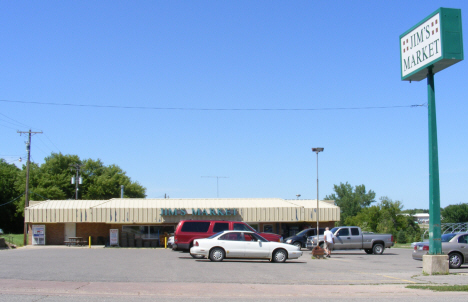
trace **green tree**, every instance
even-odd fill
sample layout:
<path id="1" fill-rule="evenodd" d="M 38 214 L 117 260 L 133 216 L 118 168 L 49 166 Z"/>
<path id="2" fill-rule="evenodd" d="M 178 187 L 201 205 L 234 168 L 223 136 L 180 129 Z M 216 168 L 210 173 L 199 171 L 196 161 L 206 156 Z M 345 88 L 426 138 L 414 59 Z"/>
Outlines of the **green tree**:
<path id="1" fill-rule="evenodd" d="M 391 233 L 395 238 L 399 231 L 404 231 L 405 235 L 407 241 L 411 241 L 420 234 L 420 229 L 410 216 L 405 215 L 401 215 L 403 206 L 400 201 L 393 201 L 387 197 L 381 197 L 379 203 L 364 209 L 355 216 L 346 218 L 345 225 L 353 225 L 360 226 L 364 231 L 368 231 L 382 233 Z"/>
<path id="2" fill-rule="evenodd" d="M 460 204 L 450 205 L 442 209 L 441 208 L 442 223 L 455 223 L 468 222 L 468 203 L 458 203 Z"/>
<path id="3" fill-rule="evenodd" d="M 401 231 L 398 231 L 396 241 L 398 243 L 406 243 L 407 241 L 407 237 L 404 231 L 403 230 L 399 230 Z"/>
<path id="4" fill-rule="evenodd" d="M 371 190 L 366 191 L 365 185 L 359 185 L 354 188 L 347 182 L 345 184 L 341 183 L 338 185 L 334 185 L 334 193 L 325 197 L 324 200 L 334 200 L 336 205 L 340 207 L 341 214 L 340 217 L 340 225 L 343 225 L 348 217 L 352 217 L 357 215 L 361 210 L 368 207 L 371 203 L 375 202 L 375 192 Z"/>
<path id="5" fill-rule="evenodd" d="M 21 199 L 19 198 L 24 191 L 24 187 L 21 191 L 17 189 L 17 185 L 20 173 L 21 170 L 13 164 L 9 164 L 4 160 L 0 158 L 0 227 L 7 233 L 18 233 L 23 231 L 23 220 L 21 215 L 17 213 L 17 208 L 21 203 Z"/>
<path id="6" fill-rule="evenodd" d="M 60 153 L 53 153 L 45 158 L 45 162 L 40 166 L 33 163 L 30 166 L 30 200 L 41 200 L 50 199 L 54 200 L 75 199 L 75 185 L 71 184 L 71 177 L 76 175 L 70 164 L 76 164 L 83 165 L 80 172 L 83 182 L 79 187 L 79 199 L 93 199 L 100 200 L 120 197 L 120 186 L 124 184 L 125 188 L 124 197 L 131 198 L 142 198 L 146 197 L 146 189 L 137 182 L 132 181 L 121 168 L 116 165 L 105 166 L 101 160 L 91 160 L 93 159 L 82 160 L 76 155 L 64 155 Z M 26 170 L 25 165 L 19 175 L 19 180 L 17 183 L 16 189 L 22 192 L 25 186 Z M 17 207 L 17 212 L 22 214 L 24 206 L 24 196 Z"/>
<path id="7" fill-rule="evenodd" d="M 77 163 L 81 164 L 80 158 L 76 155 L 64 155 L 60 153 L 52 153 L 51 155 L 45 158 L 45 162 L 40 166 L 33 163 L 30 166 L 30 200 L 42 200 L 46 199 L 59 200 L 74 198 L 75 187 L 71 183 L 71 178 L 74 174 L 69 165 Z M 21 179 L 25 182 L 25 168 L 24 171 L 24 178 Z"/>
<path id="8" fill-rule="evenodd" d="M 146 189 L 136 182 L 132 182 L 131 180 L 121 168 L 115 165 L 111 165 L 107 167 L 99 160 L 96 161 L 89 159 L 84 162 L 83 173 L 83 177 L 89 180 L 84 187 L 86 190 L 83 194 L 83 199 L 108 199 L 121 196 L 120 195 L 121 190 L 119 186 L 124 185 L 124 197 L 131 198 L 144 198 Z"/>

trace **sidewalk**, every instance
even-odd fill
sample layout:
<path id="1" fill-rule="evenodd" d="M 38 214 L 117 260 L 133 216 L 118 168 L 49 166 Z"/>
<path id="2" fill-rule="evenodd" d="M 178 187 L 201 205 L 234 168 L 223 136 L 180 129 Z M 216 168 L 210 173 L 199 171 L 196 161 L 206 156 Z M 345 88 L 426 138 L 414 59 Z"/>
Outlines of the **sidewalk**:
<path id="1" fill-rule="evenodd" d="M 16 248 L 19 249 L 52 249 L 63 248 L 76 249 L 80 248 L 82 249 L 84 248 L 89 249 L 89 247 L 88 245 L 80 246 L 75 246 L 57 245 L 27 245 L 25 246 Z M 92 245 L 91 248 L 105 248 L 105 246 L 103 245 Z"/>
<path id="2" fill-rule="evenodd" d="M 384 285 L 378 286 L 356 285 L 352 286 L 348 285 L 343 286 L 329 285 L 277 285 L 267 284 L 195 283 L 191 282 L 171 283 L 159 282 L 155 283 L 141 282 L 72 282 L 17 280 L 0 280 L 0 294 L 9 295 L 70 296 L 85 296 L 97 298 L 101 297 L 150 297 L 156 299 L 164 298 L 195 299 L 260 299 L 265 300 L 272 299 L 289 300 L 317 298 L 350 299 L 362 299 L 390 297 L 394 299 L 415 299 L 420 300 L 426 297 L 433 301 L 441 300 L 462 301 L 466 298 L 466 294 L 462 292 L 434 292 L 426 290 L 405 289 L 405 285 Z"/>

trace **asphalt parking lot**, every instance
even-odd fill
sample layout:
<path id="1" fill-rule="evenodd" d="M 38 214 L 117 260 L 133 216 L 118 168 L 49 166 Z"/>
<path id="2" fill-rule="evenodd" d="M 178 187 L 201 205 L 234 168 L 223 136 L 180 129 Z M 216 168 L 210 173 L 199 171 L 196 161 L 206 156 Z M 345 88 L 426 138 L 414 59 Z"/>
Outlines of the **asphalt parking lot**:
<path id="1" fill-rule="evenodd" d="M 368 255 L 361 251 L 336 251 L 331 258 L 319 260 L 311 258 L 310 251 L 304 250 L 304 254 L 301 258 L 283 263 L 272 263 L 261 260 L 225 260 L 218 264 L 205 259 L 199 260 L 193 259 L 188 253 L 176 252 L 168 249 L 106 248 L 47 247 L 27 247 L 15 250 L 0 250 L 0 301 L 35 301 L 22 299 L 31 299 L 36 295 L 47 295 L 50 302 L 58 296 L 79 300 L 85 294 L 95 297 L 99 292 L 101 300 L 110 295 L 120 299 L 125 292 L 131 296 L 143 293 L 148 293 L 142 297 L 149 297 L 151 292 L 168 292 L 158 298 L 183 298 L 185 294 L 191 294 L 191 298 L 198 297 L 212 298 L 206 295 L 206 288 L 211 288 L 210 294 L 217 298 L 216 292 L 223 297 L 235 299 L 239 294 L 249 292 L 271 295 L 275 290 L 280 292 L 270 297 L 285 300 L 293 297 L 281 295 L 294 288 L 295 298 L 306 297 L 311 293 L 318 293 L 314 288 L 332 287 L 336 293 L 347 287 L 347 291 L 361 289 L 360 295 L 367 291 L 371 296 L 383 290 L 394 292 L 396 288 L 402 289 L 409 284 L 468 284 L 468 265 L 456 270 L 450 270 L 449 276 L 422 276 L 422 262 L 411 260 L 412 249 L 386 249 L 383 255 Z M 116 287 L 121 294 L 116 296 L 110 287 Z"/>

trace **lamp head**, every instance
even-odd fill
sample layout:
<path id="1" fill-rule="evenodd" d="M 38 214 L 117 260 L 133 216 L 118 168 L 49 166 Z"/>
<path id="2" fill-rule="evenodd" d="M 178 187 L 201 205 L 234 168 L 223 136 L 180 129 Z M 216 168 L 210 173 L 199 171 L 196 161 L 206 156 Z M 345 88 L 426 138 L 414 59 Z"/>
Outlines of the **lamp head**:
<path id="1" fill-rule="evenodd" d="M 312 151 L 316 153 L 323 152 L 324 150 L 324 148 L 312 148 Z"/>

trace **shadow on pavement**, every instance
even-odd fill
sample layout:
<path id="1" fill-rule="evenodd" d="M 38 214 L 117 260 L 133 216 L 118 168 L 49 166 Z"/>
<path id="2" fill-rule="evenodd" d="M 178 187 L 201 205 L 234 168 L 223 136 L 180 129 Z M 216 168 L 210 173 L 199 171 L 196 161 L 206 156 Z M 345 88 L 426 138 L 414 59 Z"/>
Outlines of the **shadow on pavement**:
<path id="1" fill-rule="evenodd" d="M 236 263 L 234 262 L 247 263 L 263 263 L 268 264 L 273 263 L 275 262 L 270 262 L 268 259 L 264 260 L 257 260 L 239 259 L 225 259 L 221 262 L 231 262 Z M 303 264 L 307 262 L 291 260 L 287 260 L 287 261 L 283 263 L 298 264 Z M 207 259 L 198 259 L 194 261 L 201 262 L 214 262 Z"/>

